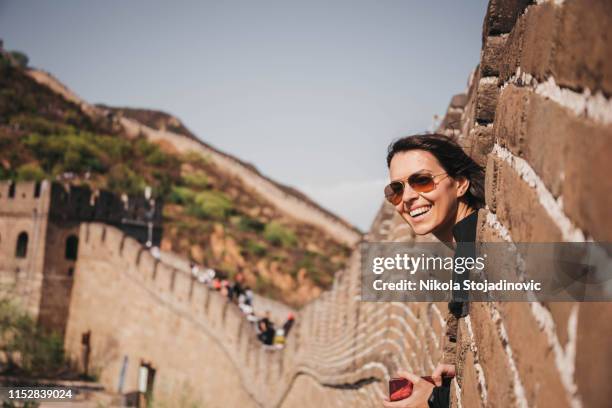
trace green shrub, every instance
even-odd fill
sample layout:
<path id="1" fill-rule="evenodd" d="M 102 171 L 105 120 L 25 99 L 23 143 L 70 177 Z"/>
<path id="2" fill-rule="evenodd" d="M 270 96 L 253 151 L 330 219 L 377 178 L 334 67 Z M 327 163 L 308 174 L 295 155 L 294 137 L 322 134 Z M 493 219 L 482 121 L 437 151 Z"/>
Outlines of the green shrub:
<path id="1" fill-rule="evenodd" d="M 194 203 L 188 207 L 188 212 L 191 214 L 201 218 L 214 219 L 220 220 L 224 219 L 232 212 L 233 208 L 231 200 L 221 192 L 211 191 L 205 191 L 197 194 L 194 199 Z"/>
<path id="2" fill-rule="evenodd" d="M 146 185 L 145 181 L 143 177 L 134 172 L 131 168 L 123 164 L 118 164 L 112 167 L 108 175 L 107 187 L 112 191 L 118 193 L 124 192 L 133 195 L 141 194 L 143 192 Z"/>
<path id="3" fill-rule="evenodd" d="M 29 376 L 51 376 L 67 366 L 61 336 L 54 333 L 48 334 L 38 327 L 33 319 L 7 299 L 0 299 L 0 346 L 8 361 L 8 370 L 15 370 Z"/>
<path id="4" fill-rule="evenodd" d="M 107 154 L 102 150 L 98 144 L 97 135 L 85 132 L 78 133 L 56 134 L 44 136 L 38 133 L 33 133 L 25 138 L 24 143 L 34 154 L 45 171 L 49 173 L 54 172 L 55 174 L 66 171 L 71 171 L 79 173 L 85 171 L 104 172 L 108 167 L 102 163 L 108 162 Z"/>
<path id="5" fill-rule="evenodd" d="M 324 270 L 318 267 L 313 267 L 315 268 L 307 269 L 307 276 L 318 286 L 323 288 L 327 288 L 331 284 L 333 280 L 332 276 L 324 272 Z"/>
<path id="6" fill-rule="evenodd" d="M 40 116 L 35 116 L 31 114 L 23 114 L 23 113 L 11 117 L 8 122 L 14 126 L 18 125 L 22 129 L 30 132 L 44 135 L 53 134 L 62 134 L 75 133 L 74 127 L 60 123 L 54 122 Z"/>
<path id="7" fill-rule="evenodd" d="M 191 187 L 199 189 L 205 189 L 209 187 L 209 182 L 208 178 L 204 172 L 200 171 L 195 172 L 190 174 L 183 175 L 183 180 L 185 184 Z"/>
<path id="8" fill-rule="evenodd" d="M 173 186 L 169 196 L 168 201 L 175 204 L 186 205 L 193 202 L 195 197 L 196 193 L 187 187 Z"/>
<path id="9" fill-rule="evenodd" d="M 295 235 L 292 231 L 288 229 L 278 222 L 272 221 L 266 225 L 263 232 L 264 238 L 272 244 L 276 246 L 290 247 L 295 245 L 297 242 Z"/>
<path id="10" fill-rule="evenodd" d="M 132 149 L 130 141 L 121 137 L 102 135 L 97 135 L 95 139 L 96 144 L 103 153 L 112 161 L 121 161 L 132 156 Z"/>
<path id="11" fill-rule="evenodd" d="M 37 163 L 28 163 L 20 166 L 17 170 L 17 179 L 21 181 L 42 181 L 45 177 L 45 173 L 40 167 Z"/>
<path id="12" fill-rule="evenodd" d="M 248 231 L 261 232 L 264 230 L 265 224 L 258 220 L 245 216 L 241 216 L 238 225 L 239 230 L 244 232 Z"/>
<path id="13" fill-rule="evenodd" d="M 192 164 L 196 165 L 203 166 L 207 165 L 209 161 L 209 158 L 196 151 L 191 150 L 182 155 L 182 161 Z"/>
<path id="14" fill-rule="evenodd" d="M 169 156 L 158 148 L 157 150 L 153 151 L 145 157 L 145 163 L 154 166 L 166 166 L 169 160 Z"/>
<path id="15" fill-rule="evenodd" d="M 262 257 L 266 255 L 267 251 L 267 249 L 265 245 L 261 243 L 250 239 L 246 241 L 245 248 L 248 254 L 252 255 L 256 257 Z"/>

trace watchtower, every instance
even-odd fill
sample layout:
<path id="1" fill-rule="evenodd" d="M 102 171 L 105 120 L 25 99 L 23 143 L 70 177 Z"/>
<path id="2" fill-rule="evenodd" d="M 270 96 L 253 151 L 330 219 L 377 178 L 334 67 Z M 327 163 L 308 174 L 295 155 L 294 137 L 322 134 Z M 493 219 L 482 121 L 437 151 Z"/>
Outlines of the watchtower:
<path id="1" fill-rule="evenodd" d="M 76 261 L 78 256 L 80 222 L 102 222 L 116 227 L 144 244 L 158 246 L 162 235 L 162 203 L 145 197 L 118 196 L 106 191 L 92 192 L 89 188 L 46 181 L 38 182 L 25 182 L 1 181 L 0 189 L 0 290 L 15 296 L 17 300 L 43 327 L 63 334 L 66 324 Z"/>

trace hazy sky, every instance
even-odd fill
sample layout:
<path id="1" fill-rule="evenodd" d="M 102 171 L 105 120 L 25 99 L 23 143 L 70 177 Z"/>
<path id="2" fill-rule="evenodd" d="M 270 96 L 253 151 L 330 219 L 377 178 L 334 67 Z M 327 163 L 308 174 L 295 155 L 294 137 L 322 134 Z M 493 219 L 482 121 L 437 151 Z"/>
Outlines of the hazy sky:
<path id="1" fill-rule="evenodd" d="M 60 1 L 0 0 L 0 38 L 4 38 L 5 48 L 22 50 L 29 54 L 31 65 L 51 72 L 89 102 L 165 110 L 177 116 L 201 139 L 256 166 L 266 175 L 304 191 L 316 201 L 365 230 L 382 202 L 382 191 L 387 178 L 385 160 L 386 148 L 394 138 L 431 129 L 434 114 L 443 114 L 452 95 L 465 90 L 468 75 L 478 62 L 486 0 L 454 1 L 380 0 L 224 1 Z"/>

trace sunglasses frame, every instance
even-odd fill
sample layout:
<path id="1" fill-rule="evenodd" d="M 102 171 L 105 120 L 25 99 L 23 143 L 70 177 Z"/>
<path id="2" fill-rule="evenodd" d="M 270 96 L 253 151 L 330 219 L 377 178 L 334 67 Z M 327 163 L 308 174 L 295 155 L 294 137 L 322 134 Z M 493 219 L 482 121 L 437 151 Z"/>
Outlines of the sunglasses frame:
<path id="1" fill-rule="evenodd" d="M 387 195 L 385 191 L 385 197 L 391 204 L 396 205 L 400 203 L 406 188 L 406 182 L 410 187 L 410 188 L 419 194 L 423 193 L 427 193 L 433 191 L 441 181 L 445 178 L 449 176 L 447 172 L 437 173 L 439 174 L 434 174 L 428 171 L 418 171 L 405 178 L 393 181 L 384 187 L 386 191 L 393 183 L 400 183 L 402 186 L 402 190 L 400 194 Z M 409 179 L 416 175 L 426 175 L 430 176 L 434 186 L 430 189 L 426 191 L 418 191 L 410 184 Z M 436 177 L 442 176 L 440 175 L 445 175 L 445 177 L 441 179 L 436 182 Z M 393 200 L 393 197 L 400 197 L 397 199 Z"/>

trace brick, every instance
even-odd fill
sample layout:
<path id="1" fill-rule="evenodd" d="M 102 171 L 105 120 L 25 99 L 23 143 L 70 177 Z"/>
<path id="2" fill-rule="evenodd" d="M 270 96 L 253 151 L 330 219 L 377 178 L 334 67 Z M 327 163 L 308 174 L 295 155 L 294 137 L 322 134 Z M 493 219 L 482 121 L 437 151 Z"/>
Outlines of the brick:
<path id="1" fill-rule="evenodd" d="M 505 147 L 518 157 L 522 155 L 523 140 L 526 132 L 525 127 L 525 116 L 528 109 L 530 91 L 526 88 L 522 88 L 512 85 L 507 85 L 500 93 L 493 130 L 495 139 L 499 145 Z"/>
<path id="2" fill-rule="evenodd" d="M 478 375 L 474 366 L 474 357 L 472 352 L 468 350 L 463 367 L 461 390 L 461 405 L 467 407 L 480 407 L 484 406 L 480 397 L 480 387 L 478 381 Z"/>
<path id="3" fill-rule="evenodd" d="M 612 126 L 597 125 L 589 120 L 578 117 L 572 112 L 556 103 L 529 90 L 510 85 L 501 92 L 494 129 L 494 133 L 498 143 L 529 162 L 531 166 L 554 196 L 558 197 L 563 194 L 564 209 L 569 217 L 582 229 L 588 232 L 597 240 L 609 240 L 612 235 L 612 220 L 607 215 L 612 204 L 608 191 L 612 191 L 612 179 L 605 177 L 586 177 L 587 174 L 606 174 L 609 170 L 608 159 L 612 154 L 612 146 L 609 142 L 612 134 Z M 584 197 L 590 197 L 586 206 Z"/>
<path id="4" fill-rule="evenodd" d="M 550 2 L 545 4 L 530 6 L 527 13 L 521 17 L 526 20 L 520 57 L 520 64 L 522 71 L 530 74 L 540 81 L 546 78 L 550 74 L 551 60 L 555 49 L 554 43 L 557 27 L 558 15 L 557 15 L 559 8 Z"/>
<path id="5" fill-rule="evenodd" d="M 559 371 L 556 366 L 554 354 L 545 334 L 540 328 L 530 310 L 530 304 L 523 302 L 507 302 L 500 305 L 499 309 L 508 335 L 508 341 L 513 353 L 513 357 L 524 389 L 529 406 L 540 406 L 563 407 L 569 406 L 565 389 L 561 381 Z"/>
<path id="6" fill-rule="evenodd" d="M 470 156 L 479 164 L 482 166 L 486 165 L 488 155 L 492 149 L 494 144 L 494 135 L 492 126 L 488 126 L 474 125 L 470 133 L 472 144 Z"/>
<path id="7" fill-rule="evenodd" d="M 594 125 L 583 120 L 577 119 L 571 121 L 571 127 L 564 129 L 567 133 L 569 142 L 566 146 L 567 153 L 563 194 L 563 201 L 564 209 L 569 218 L 574 221 L 576 225 L 597 241 L 612 241 L 612 218 L 609 211 L 612 207 L 612 180 L 610 176 L 610 157 L 612 157 L 612 126 L 604 127 Z"/>
<path id="8" fill-rule="evenodd" d="M 538 5 L 531 5 L 518 20 L 508 38 L 501 52 L 502 56 L 500 63 L 500 78 L 505 82 L 516 73 L 518 66 L 522 72 L 527 72 L 540 81 L 546 79 L 551 73 L 551 67 L 557 29 L 559 8 L 550 3 Z"/>
<path id="9" fill-rule="evenodd" d="M 523 11 L 530 1 L 528 0 L 491 0 L 488 5 L 483 28 L 483 36 L 496 35 L 511 32 L 517 18 Z"/>
<path id="10" fill-rule="evenodd" d="M 450 105 L 448 106 L 455 108 L 463 108 L 466 106 L 467 102 L 467 95 L 462 93 L 463 94 L 458 94 L 454 95 L 451 99 Z"/>
<path id="11" fill-rule="evenodd" d="M 483 222 L 483 223 L 479 225 L 477 232 L 477 242 L 486 242 L 488 243 L 493 242 L 504 242 L 503 238 L 499 234 L 499 232 L 492 227 L 487 224 Z"/>
<path id="12" fill-rule="evenodd" d="M 556 333 L 562 347 L 565 347 L 568 339 L 568 320 L 570 316 L 571 311 L 576 304 L 572 302 L 549 302 L 544 304 L 550 311 L 551 314 L 555 323 Z"/>
<path id="13" fill-rule="evenodd" d="M 498 76 L 500 71 L 500 64 L 503 59 L 504 46 L 507 38 L 503 36 L 487 36 L 485 39 L 481 53 L 480 70 L 481 77 L 494 76 Z"/>
<path id="14" fill-rule="evenodd" d="M 445 129 L 452 130 L 460 130 L 462 125 L 461 121 L 462 115 L 462 111 L 457 108 L 453 108 L 449 106 L 449 107 L 439 127 L 440 131 Z"/>
<path id="15" fill-rule="evenodd" d="M 487 304 L 478 302 L 471 303 L 470 315 L 479 361 L 483 369 L 484 375 L 487 382 L 488 396 L 488 406 L 511 406 L 514 398 L 512 379 L 506 353 L 498 333 L 497 327 L 491 319 Z"/>
<path id="16" fill-rule="evenodd" d="M 573 0 L 565 2 L 562 8 L 558 37 L 555 46 L 555 52 L 553 62 L 553 72 L 556 82 L 561 85 L 572 89 L 581 90 L 588 88 L 592 91 L 601 90 L 608 96 L 612 95 L 612 44 L 612 3 L 608 0 L 589 0 L 579 1 Z"/>
<path id="17" fill-rule="evenodd" d="M 475 119 L 477 123 L 482 124 L 492 123 L 495 118 L 495 111 L 497 104 L 499 89 L 496 82 L 491 82 L 480 80 L 478 86 L 475 110 Z"/>
<path id="18" fill-rule="evenodd" d="M 540 203 L 535 191 L 524 181 L 520 177 L 509 165 L 498 158 L 494 158 L 499 169 L 496 190 L 497 197 L 496 214 L 498 219 L 509 231 L 514 242 L 562 242 L 562 234 L 559 228 L 554 222 L 546 210 Z M 517 201 L 517 197 L 522 198 Z"/>
<path id="19" fill-rule="evenodd" d="M 497 204 L 498 193 L 497 189 L 499 166 L 497 161 L 493 155 L 489 155 L 487 158 L 487 161 L 485 173 L 485 197 L 486 203 L 490 211 L 494 213 L 496 212 Z"/>
<path id="20" fill-rule="evenodd" d="M 575 381 L 578 387 L 578 392 L 585 407 L 600 407 L 609 406 L 612 399 L 612 388 L 609 384 L 610 372 L 610 363 L 612 359 L 612 349 L 609 342 L 612 337 L 612 321 L 609 317 L 612 313 L 612 303 L 581 303 L 578 318 L 575 372 Z"/>
<path id="21" fill-rule="evenodd" d="M 577 139 L 576 135 L 568 132 L 574 119 L 573 114 L 556 103 L 538 95 L 527 89 L 509 85 L 501 93 L 498 108 L 498 119 L 494 126 L 494 131 L 497 141 L 515 154 L 527 160 L 552 194 L 557 197 L 561 194 L 564 170 L 568 149 L 569 138 Z"/>

